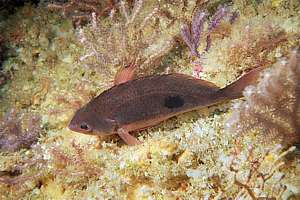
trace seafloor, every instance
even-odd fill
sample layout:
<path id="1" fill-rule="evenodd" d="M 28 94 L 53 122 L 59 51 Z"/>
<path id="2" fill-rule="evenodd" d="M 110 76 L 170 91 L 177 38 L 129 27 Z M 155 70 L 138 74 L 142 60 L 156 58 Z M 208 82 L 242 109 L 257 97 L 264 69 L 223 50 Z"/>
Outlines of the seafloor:
<path id="1" fill-rule="evenodd" d="M 300 199 L 300 135 L 300 58 L 297 50 L 300 45 L 300 2 L 296 0 L 265 0 L 257 1 L 235 0 L 231 1 L 219 0 L 155 0 L 105 1 L 89 0 L 81 1 L 71 0 L 67 2 L 42 2 L 8 10 L 0 5 L 0 199 L 149 199 L 165 200 L 228 199 Z M 114 74 L 119 70 L 134 63 L 138 66 L 137 77 L 153 74 L 176 72 L 187 74 L 206 80 L 223 87 L 234 81 L 241 75 L 258 67 L 268 68 L 262 75 L 258 85 L 247 88 L 244 93 L 245 97 L 175 117 L 158 125 L 135 134 L 143 144 L 129 147 L 116 136 L 100 137 L 72 132 L 67 127 L 75 111 L 96 96 L 113 85 Z"/>

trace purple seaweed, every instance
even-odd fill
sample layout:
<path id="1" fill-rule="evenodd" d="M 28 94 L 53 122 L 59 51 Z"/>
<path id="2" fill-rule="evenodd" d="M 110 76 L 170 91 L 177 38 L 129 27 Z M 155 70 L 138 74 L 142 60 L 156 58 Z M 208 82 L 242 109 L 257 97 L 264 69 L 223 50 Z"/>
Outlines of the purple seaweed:
<path id="1" fill-rule="evenodd" d="M 211 45 L 211 32 L 218 27 L 220 23 L 227 15 L 229 13 L 227 8 L 225 7 L 220 7 L 217 11 L 212 18 L 210 23 L 208 27 L 208 34 L 206 40 L 207 45 L 206 46 L 205 50 L 206 52 L 210 49 Z"/>
<path id="2" fill-rule="evenodd" d="M 207 14 L 206 12 L 201 10 L 197 10 L 194 15 L 192 20 L 192 24 L 191 25 L 185 24 L 181 27 L 181 32 L 183 39 L 189 48 L 193 56 L 200 57 L 201 54 L 199 53 L 197 49 L 199 45 L 202 34 L 203 36 L 204 28 L 204 24 L 206 20 Z M 229 9 L 226 7 L 220 7 L 211 19 L 207 29 L 206 45 L 205 52 L 206 52 L 210 49 L 211 45 L 211 35 L 212 31 L 218 27 L 222 20 L 226 18 L 227 17 L 229 13 Z M 238 12 L 233 12 L 232 16 L 230 18 L 230 24 L 234 22 L 238 16 Z"/>
<path id="3" fill-rule="evenodd" d="M 205 12 L 201 11 L 197 11 L 193 18 L 192 25 L 192 31 L 193 41 L 196 47 L 195 47 L 196 49 L 199 45 L 200 40 L 201 36 L 202 31 L 203 33 L 204 24 L 206 17 L 207 14 Z"/>
<path id="4" fill-rule="evenodd" d="M 200 40 L 203 29 L 206 16 L 206 13 L 200 10 L 198 10 L 193 17 L 191 28 L 189 25 L 185 24 L 181 27 L 181 31 L 183 39 L 190 49 L 192 55 L 198 57 L 200 57 L 200 55 L 197 49 L 197 48 L 199 45 Z"/>

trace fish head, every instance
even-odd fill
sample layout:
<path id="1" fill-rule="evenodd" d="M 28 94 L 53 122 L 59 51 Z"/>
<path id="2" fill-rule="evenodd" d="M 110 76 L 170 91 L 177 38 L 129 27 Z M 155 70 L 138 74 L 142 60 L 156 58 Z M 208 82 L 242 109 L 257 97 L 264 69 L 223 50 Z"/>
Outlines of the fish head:
<path id="1" fill-rule="evenodd" d="M 92 135 L 109 135 L 114 134 L 114 133 L 116 129 L 116 124 L 114 120 L 109 119 L 95 111 L 94 109 L 91 109 L 87 106 L 85 106 L 76 111 L 76 112 L 69 124 L 68 127 L 71 130 L 75 132 Z"/>

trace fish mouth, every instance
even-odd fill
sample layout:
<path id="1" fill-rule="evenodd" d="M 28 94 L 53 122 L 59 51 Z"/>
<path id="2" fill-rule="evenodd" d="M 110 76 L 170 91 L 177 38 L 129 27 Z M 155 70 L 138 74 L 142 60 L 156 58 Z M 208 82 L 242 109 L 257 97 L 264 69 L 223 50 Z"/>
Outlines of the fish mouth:
<path id="1" fill-rule="evenodd" d="M 101 131 L 96 130 L 92 128 L 93 129 L 88 130 L 84 130 L 79 127 L 78 124 L 74 123 L 71 121 L 68 126 L 69 130 L 71 130 L 71 131 L 83 134 L 90 135 L 103 136 L 112 135 L 116 133 L 108 133 Z"/>
<path id="2" fill-rule="evenodd" d="M 71 121 L 68 126 L 68 128 L 72 131 L 79 132 L 77 126 L 73 124 L 72 123 Z"/>
<path id="3" fill-rule="evenodd" d="M 87 133 L 85 132 L 79 128 L 77 128 L 79 127 L 73 124 L 71 122 L 68 126 L 69 130 L 74 131 L 72 132 L 85 133 L 83 134 Z"/>
<path id="4" fill-rule="evenodd" d="M 68 126 L 69 130 L 80 133 L 86 134 L 90 134 L 91 130 L 87 130 L 89 131 L 81 129 L 76 123 L 73 123 L 73 121 L 71 121 Z"/>
<path id="5" fill-rule="evenodd" d="M 99 135 L 97 136 L 101 135 L 105 135 L 105 133 L 100 132 L 92 130 L 86 131 L 79 128 L 78 126 L 71 123 L 68 125 L 69 130 L 71 130 L 71 131 L 83 134 L 90 135 L 97 135 L 95 136 Z"/>

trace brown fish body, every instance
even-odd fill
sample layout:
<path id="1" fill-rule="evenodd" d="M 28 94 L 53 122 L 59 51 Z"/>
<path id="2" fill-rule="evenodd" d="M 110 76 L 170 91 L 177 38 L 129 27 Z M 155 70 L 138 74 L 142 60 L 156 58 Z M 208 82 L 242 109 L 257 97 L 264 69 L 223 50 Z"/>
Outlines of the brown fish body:
<path id="1" fill-rule="evenodd" d="M 115 86 L 105 91 L 91 101 L 82 108 L 77 111 L 69 126 L 70 129 L 78 132 L 90 134 L 103 135 L 115 134 L 120 128 L 124 129 L 128 132 L 145 128 L 157 124 L 162 121 L 179 114 L 211 105 L 215 104 L 222 101 L 240 97 L 243 91 L 235 91 L 236 88 L 243 88 L 240 83 L 244 83 L 246 81 L 239 80 L 221 90 L 213 84 L 209 82 L 186 75 L 180 74 L 168 74 L 166 75 L 153 75 L 130 81 Z M 253 73 L 242 79 L 244 79 L 251 82 L 258 75 Z"/>
<path id="2" fill-rule="evenodd" d="M 169 74 L 167 75 L 162 75 L 150 76 L 128 82 L 114 87 L 106 91 L 90 102 L 89 106 L 97 108 L 103 112 L 107 118 L 114 120 L 118 123 L 119 126 L 127 125 L 139 122 L 151 121 L 160 118 L 168 118 L 183 112 L 185 112 L 210 105 L 225 99 L 220 95 L 219 88 L 205 81 L 181 74 Z"/>

